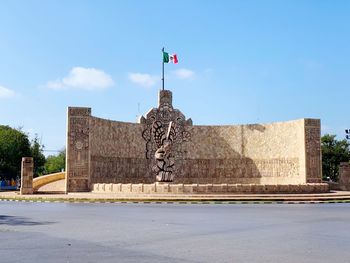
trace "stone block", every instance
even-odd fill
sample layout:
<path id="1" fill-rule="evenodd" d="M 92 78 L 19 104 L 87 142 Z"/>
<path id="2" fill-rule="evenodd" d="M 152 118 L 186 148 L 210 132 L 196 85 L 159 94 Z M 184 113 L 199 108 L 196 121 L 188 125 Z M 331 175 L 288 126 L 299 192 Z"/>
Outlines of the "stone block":
<path id="1" fill-rule="evenodd" d="M 237 191 L 237 184 L 228 184 L 227 187 L 227 192 L 230 193 L 236 193 Z"/>
<path id="2" fill-rule="evenodd" d="M 143 187 L 143 192 L 146 194 L 151 194 L 156 193 L 156 184 L 154 183 L 152 184 L 144 184 Z"/>
<path id="3" fill-rule="evenodd" d="M 169 184 L 167 183 L 156 183 L 156 192 L 159 193 L 169 193 Z"/>
<path id="4" fill-rule="evenodd" d="M 222 188 L 222 184 L 214 184 L 213 183 L 212 188 L 213 193 L 222 193 L 223 192 Z"/>
<path id="5" fill-rule="evenodd" d="M 252 192 L 251 189 L 251 184 L 244 184 L 243 187 L 242 191 L 243 189 L 243 193 L 251 193 Z"/>
<path id="6" fill-rule="evenodd" d="M 297 185 L 289 184 L 289 191 L 287 192 L 292 193 L 298 193 L 299 191 L 299 185 Z"/>
<path id="7" fill-rule="evenodd" d="M 110 184 L 106 184 L 105 187 L 105 192 L 113 192 L 113 186 L 110 182 Z"/>
<path id="8" fill-rule="evenodd" d="M 128 184 L 122 184 L 121 187 L 121 192 L 126 193 L 131 193 L 132 191 L 132 184 L 130 183 Z"/>
<path id="9" fill-rule="evenodd" d="M 281 193 L 288 193 L 289 186 L 287 185 L 278 185 L 278 192 Z"/>
<path id="10" fill-rule="evenodd" d="M 208 192 L 207 187 L 209 185 L 205 184 L 199 184 L 197 190 L 198 193 L 207 193 Z"/>
<path id="11" fill-rule="evenodd" d="M 143 193 L 143 185 L 145 185 L 141 183 L 139 184 L 132 184 L 132 192 L 135 193 L 139 193 L 139 194 Z"/>
<path id="12" fill-rule="evenodd" d="M 221 183 L 222 193 L 227 193 L 228 188 L 228 184 L 224 183 L 222 185 Z"/>
<path id="13" fill-rule="evenodd" d="M 113 184 L 112 189 L 113 192 L 117 193 L 121 192 L 121 190 L 122 184 L 120 183 L 116 184 Z"/>
<path id="14" fill-rule="evenodd" d="M 313 191 L 313 189 L 312 184 L 300 184 L 299 187 L 299 191 L 302 193 L 312 193 Z"/>
<path id="15" fill-rule="evenodd" d="M 185 184 L 183 185 L 184 193 L 193 193 L 193 185 L 191 184 Z"/>
<path id="16" fill-rule="evenodd" d="M 198 191 L 198 184 L 192 184 L 193 193 L 197 193 Z"/>
<path id="17" fill-rule="evenodd" d="M 252 184 L 251 187 L 251 193 L 254 194 L 259 194 L 264 192 L 264 185 L 256 184 Z"/>
<path id="18" fill-rule="evenodd" d="M 206 184 L 207 188 L 206 186 L 207 190 L 206 188 L 207 192 L 208 193 L 212 193 L 213 191 L 213 184 Z"/>
<path id="19" fill-rule="evenodd" d="M 277 190 L 277 185 L 270 184 L 272 185 L 265 185 L 266 194 L 267 193 L 275 193 L 279 192 Z"/>
<path id="20" fill-rule="evenodd" d="M 170 189 L 169 187 L 170 192 L 176 194 L 180 194 L 184 192 L 183 185 L 184 184 L 171 184 L 169 185 Z"/>
<path id="21" fill-rule="evenodd" d="M 99 190 L 99 184 L 97 183 L 95 184 L 93 184 L 93 190 L 94 192 L 98 192 Z"/>
<path id="22" fill-rule="evenodd" d="M 242 194 L 244 191 L 244 185 L 242 184 L 236 184 L 237 193 Z"/>

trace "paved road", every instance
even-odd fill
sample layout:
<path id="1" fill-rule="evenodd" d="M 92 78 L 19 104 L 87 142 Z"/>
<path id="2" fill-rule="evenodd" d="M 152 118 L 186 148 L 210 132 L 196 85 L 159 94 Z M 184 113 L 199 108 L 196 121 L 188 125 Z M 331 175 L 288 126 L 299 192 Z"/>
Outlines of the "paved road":
<path id="1" fill-rule="evenodd" d="M 278 204 L 246 205 L 146 204 L 80 204 L 0 202 L 0 262 L 111 262 L 285 262 L 319 262 L 350 262 L 350 204 L 334 204 L 287 205 Z"/>

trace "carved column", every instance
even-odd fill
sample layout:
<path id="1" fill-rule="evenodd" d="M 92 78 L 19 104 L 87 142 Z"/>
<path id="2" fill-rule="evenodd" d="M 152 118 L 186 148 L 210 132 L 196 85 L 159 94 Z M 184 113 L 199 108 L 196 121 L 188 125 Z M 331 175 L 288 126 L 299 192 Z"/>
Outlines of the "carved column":
<path id="1" fill-rule="evenodd" d="M 66 160 L 66 192 L 75 192 L 90 191 L 90 136 L 89 132 L 90 130 L 89 125 L 91 114 L 91 108 L 73 107 L 68 107 L 67 130 Z"/>
<path id="2" fill-rule="evenodd" d="M 21 169 L 21 184 L 20 193 L 21 195 L 26 194 L 33 194 L 33 171 L 34 165 L 33 158 L 31 157 L 24 157 L 22 158 Z"/>
<path id="3" fill-rule="evenodd" d="M 306 183 L 322 183 L 322 170 L 321 147 L 321 136 L 320 119 L 305 119 L 305 141 L 306 175 Z"/>

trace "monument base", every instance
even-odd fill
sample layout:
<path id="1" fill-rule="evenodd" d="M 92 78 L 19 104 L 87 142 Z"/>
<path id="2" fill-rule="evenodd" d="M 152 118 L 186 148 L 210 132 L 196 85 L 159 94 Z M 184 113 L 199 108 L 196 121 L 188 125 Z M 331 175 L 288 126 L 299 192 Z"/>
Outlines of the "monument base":
<path id="1" fill-rule="evenodd" d="M 326 183 L 311 183 L 295 185 L 273 185 L 251 184 L 173 184 L 169 183 L 137 184 L 115 184 L 95 183 L 93 187 L 92 191 L 96 193 L 110 193 L 131 194 L 205 194 L 273 194 L 284 193 L 293 194 L 324 193 L 329 191 L 329 185 Z"/>

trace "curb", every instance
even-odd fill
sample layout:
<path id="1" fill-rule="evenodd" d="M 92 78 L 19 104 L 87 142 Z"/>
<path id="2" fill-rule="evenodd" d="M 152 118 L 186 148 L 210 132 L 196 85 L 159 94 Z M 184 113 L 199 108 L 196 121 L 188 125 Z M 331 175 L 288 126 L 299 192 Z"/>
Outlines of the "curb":
<path id="1" fill-rule="evenodd" d="M 61 198 L 56 199 L 34 198 L 8 198 L 0 197 L 0 201 L 16 202 L 41 203 L 69 203 L 82 204 L 80 203 L 89 204 L 146 204 L 196 204 L 200 205 L 205 204 L 265 204 L 318 204 L 341 203 L 350 203 L 350 199 L 343 200 L 329 199 L 331 200 L 303 201 L 263 200 L 248 200 L 243 201 L 239 200 L 221 201 L 209 200 L 197 200 L 193 201 L 189 200 L 175 200 L 171 201 L 167 200 L 132 200 L 110 199 L 79 199 L 71 198 L 67 199 Z"/>

